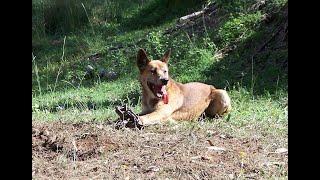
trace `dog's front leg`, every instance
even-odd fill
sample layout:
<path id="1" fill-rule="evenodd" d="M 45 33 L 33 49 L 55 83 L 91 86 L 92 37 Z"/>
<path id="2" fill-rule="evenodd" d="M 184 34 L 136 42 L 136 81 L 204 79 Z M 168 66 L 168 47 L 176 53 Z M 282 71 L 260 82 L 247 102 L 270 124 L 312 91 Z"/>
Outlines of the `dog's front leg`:
<path id="1" fill-rule="evenodd" d="M 147 110 L 143 110 L 138 114 L 136 115 L 141 116 L 151 113 L 153 111 Z"/>
<path id="2" fill-rule="evenodd" d="M 168 119 L 172 113 L 172 112 L 171 108 L 162 108 L 164 109 L 160 109 L 148 114 L 141 116 L 139 116 L 141 125 L 147 126 L 149 125 L 160 124 Z"/>

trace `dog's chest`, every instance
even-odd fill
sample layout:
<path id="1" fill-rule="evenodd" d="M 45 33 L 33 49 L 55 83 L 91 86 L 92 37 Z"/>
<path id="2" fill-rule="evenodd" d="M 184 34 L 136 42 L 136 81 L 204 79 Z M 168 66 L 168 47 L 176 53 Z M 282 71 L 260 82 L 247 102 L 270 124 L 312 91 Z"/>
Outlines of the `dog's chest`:
<path id="1" fill-rule="evenodd" d="M 150 112 L 151 112 L 157 109 L 164 104 L 161 100 L 152 98 L 147 98 L 143 99 L 143 104 L 142 102 L 143 108 L 144 110 Z"/>

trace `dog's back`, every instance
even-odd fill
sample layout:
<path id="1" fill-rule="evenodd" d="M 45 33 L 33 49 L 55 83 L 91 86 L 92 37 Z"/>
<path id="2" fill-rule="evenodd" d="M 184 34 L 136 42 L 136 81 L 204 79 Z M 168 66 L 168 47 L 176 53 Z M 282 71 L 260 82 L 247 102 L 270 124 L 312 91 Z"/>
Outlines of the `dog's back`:
<path id="1" fill-rule="evenodd" d="M 202 83 L 196 82 L 193 82 L 184 84 L 178 83 L 177 85 L 180 90 L 180 95 L 183 100 L 181 107 L 176 111 L 172 114 L 172 119 L 179 120 L 193 120 L 198 118 L 205 110 L 207 115 L 213 117 L 217 115 L 215 114 L 222 115 L 225 113 L 230 111 L 231 107 L 231 102 L 229 97 L 225 90 L 215 89 L 213 86 Z"/>

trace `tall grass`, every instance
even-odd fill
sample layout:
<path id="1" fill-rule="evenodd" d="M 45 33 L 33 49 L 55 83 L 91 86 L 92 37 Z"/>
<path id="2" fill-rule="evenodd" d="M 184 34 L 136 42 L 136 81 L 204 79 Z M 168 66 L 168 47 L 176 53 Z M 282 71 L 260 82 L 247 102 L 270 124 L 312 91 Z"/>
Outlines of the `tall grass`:
<path id="1" fill-rule="evenodd" d="M 81 4 L 86 14 L 88 21 L 90 24 L 93 34 L 95 35 L 95 33 L 92 23 L 90 21 L 89 16 L 84 4 L 82 2 Z"/>
<path id="2" fill-rule="evenodd" d="M 55 91 L 58 80 L 61 73 L 61 71 L 62 65 L 65 60 L 64 58 L 65 54 L 65 47 L 66 37 L 65 35 L 63 42 L 62 53 L 60 65 L 58 70 L 54 85 L 53 91 Z"/>
<path id="3" fill-rule="evenodd" d="M 39 76 L 39 72 L 38 67 L 35 60 L 36 59 L 36 55 L 35 57 L 33 53 L 32 54 L 32 60 L 35 70 L 34 68 L 36 75 L 36 77 L 38 85 L 40 95 L 42 95 L 41 85 Z"/>

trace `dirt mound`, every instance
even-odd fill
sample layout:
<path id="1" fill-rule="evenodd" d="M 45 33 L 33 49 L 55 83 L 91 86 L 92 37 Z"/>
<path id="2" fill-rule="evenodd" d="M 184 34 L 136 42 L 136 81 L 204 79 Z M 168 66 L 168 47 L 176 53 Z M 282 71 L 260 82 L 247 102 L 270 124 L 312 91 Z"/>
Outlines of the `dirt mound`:
<path id="1" fill-rule="evenodd" d="M 55 123 L 49 126 L 38 127 L 32 126 L 32 146 L 33 154 L 39 157 L 45 158 L 49 160 L 53 160 L 55 158 L 60 154 L 64 155 L 71 160 L 83 161 L 91 158 L 95 158 L 103 154 L 104 152 L 115 149 L 117 146 L 115 143 L 111 142 L 109 137 L 105 136 L 97 137 L 99 135 L 88 132 L 80 133 L 78 132 L 85 131 L 89 131 L 89 129 L 85 130 L 86 126 L 84 122 L 84 124 L 73 124 Z"/>
<path id="2" fill-rule="evenodd" d="M 116 130 L 110 125 L 94 123 L 69 123 L 56 122 L 52 123 L 33 123 L 32 132 L 32 141 L 33 177 L 38 178 L 77 178 L 93 177 L 111 179 L 140 178 L 144 179 L 153 178 L 161 178 L 202 179 L 240 177 L 257 178 L 275 176 L 284 176 L 287 172 L 287 154 L 268 153 L 276 149 L 270 149 L 259 139 L 251 138 L 239 139 L 227 134 L 221 133 L 211 127 L 200 127 L 192 128 L 181 125 L 169 126 L 161 126 L 149 127 L 143 130 L 134 130 L 126 129 Z"/>

